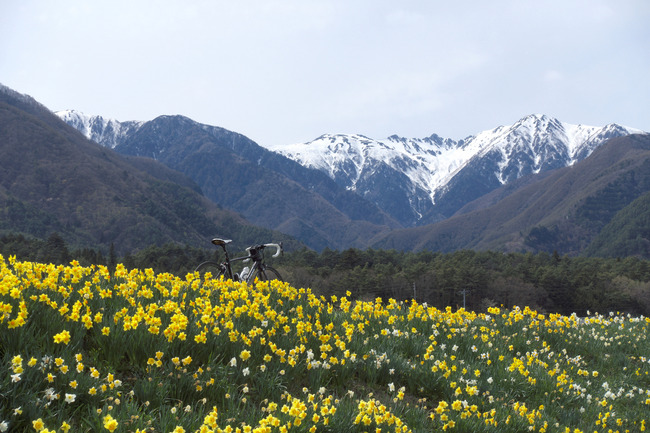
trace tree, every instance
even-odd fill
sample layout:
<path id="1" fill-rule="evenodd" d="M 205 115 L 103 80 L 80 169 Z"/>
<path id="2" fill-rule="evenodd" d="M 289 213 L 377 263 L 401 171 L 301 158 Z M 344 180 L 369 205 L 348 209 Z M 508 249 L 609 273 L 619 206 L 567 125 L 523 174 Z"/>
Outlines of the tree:
<path id="1" fill-rule="evenodd" d="M 109 253 L 109 257 L 108 268 L 112 271 L 114 270 L 117 264 L 117 258 L 115 250 L 115 247 L 113 242 L 110 243 Z"/>
<path id="2" fill-rule="evenodd" d="M 44 249 L 40 251 L 39 260 L 44 262 L 48 262 L 56 264 L 68 264 L 71 260 L 71 256 L 64 240 L 57 232 L 53 232 L 45 242 Z"/>

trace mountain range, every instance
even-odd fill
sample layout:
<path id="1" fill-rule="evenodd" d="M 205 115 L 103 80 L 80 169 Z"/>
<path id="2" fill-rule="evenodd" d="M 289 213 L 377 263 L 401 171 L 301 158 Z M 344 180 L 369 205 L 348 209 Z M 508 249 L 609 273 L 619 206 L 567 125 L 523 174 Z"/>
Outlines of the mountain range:
<path id="1" fill-rule="evenodd" d="M 42 235 L 45 230 L 58 230 L 82 243 L 119 242 L 126 251 L 155 238 L 155 244 L 165 240 L 198 242 L 204 236 L 233 233 L 248 239 L 252 234 L 276 237 L 288 235 L 312 249 L 383 248 L 448 251 L 467 248 L 512 251 L 556 251 L 563 254 L 622 255 L 649 256 L 646 214 L 649 164 L 647 133 L 615 124 L 599 127 L 567 124 L 545 115 L 529 115 L 510 126 L 503 126 L 455 141 L 434 135 L 421 140 L 392 136 L 381 141 L 358 135 L 324 135 L 311 142 L 266 149 L 241 134 L 215 126 L 201 124 L 183 116 L 161 116 L 149 121 L 121 122 L 71 111 L 54 114 L 31 98 L 0 85 L 1 106 L 0 131 L 4 164 L 11 172 L 1 179 L 0 199 L 4 200 L 0 229 Z"/>
<path id="2" fill-rule="evenodd" d="M 509 126 L 500 126 L 457 141 L 434 134 L 424 139 L 405 138 L 394 135 L 380 141 L 360 135 L 326 134 L 310 142 L 278 146 L 269 151 L 241 135 L 218 127 L 203 125 L 181 116 L 162 116 L 147 122 L 120 122 L 73 111 L 64 111 L 56 114 L 88 137 L 123 154 L 145 156 L 156 159 L 192 178 L 208 198 L 241 213 L 256 224 L 283 231 L 297 237 L 315 249 L 369 246 L 368 240 L 383 236 L 393 229 L 427 225 L 443 221 L 453 216 L 469 203 L 519 179 L 538 176 L 583 160 L 608 139 L 644 132 L 637 129 L 611 124 L 601 127 L 568 124 L 545 115 L 530 115 Z M 275 203 L 264 209 L 258 203 Z M 234 171 L 231 161 L 239 161 Z M 274 180 L 266 178 L 273 173 Z"/>
<path id="3" fill-rule="evenodd" d="M 324 135 L 311 142 L 274 147 L 275 150 L 307 167 L 315 168 L 327 174 L 339 184 L 376 204 L 407 227 L 432 223 L 448 218 L 466 204 L 501 186 L 523 177 L 571 165 L 589 156 L 594 149 L 609 139 L 643 131 L 614 124 L 601 127 L 568 124 L 544 115 L 529 115 L 510 126 L 501 126 L 458 141 L 433 135 L 423 139 L 404 138 L 394 135 L 381 141 L 358 135 Z"/>
<path id="4" fill-rule="evenodd" d="M 224 207 L 236 211 L 252 223 L 289 234 L 318 251 L 326 247 L 338 249 L 367 246 L 367 240 L 401 225 L 375 204 L 340 186 L 325 174 L 262 147 L 243 135 L 218 127 L 201 124 L 183 116 L 161 116 L 147 122 L 132 122 L 122 123 L 106 120 L 98 116 L 86 116 L 77 112 L 68 111 L 56 113 L 66 122 L 91 138 L 121 154 L 154 159 L 184 174 L 195 182 L 206 197 Z"/>

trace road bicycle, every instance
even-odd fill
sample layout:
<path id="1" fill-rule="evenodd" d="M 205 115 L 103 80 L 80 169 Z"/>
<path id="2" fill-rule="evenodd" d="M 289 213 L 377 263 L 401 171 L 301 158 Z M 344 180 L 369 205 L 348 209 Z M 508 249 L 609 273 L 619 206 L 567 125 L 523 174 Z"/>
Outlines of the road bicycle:
<path id="1" fill-rule="evenodd" d="M 207 261 L 200 264 L 196 267 L 195 271 L 202 275 L 210 272 L 213 278 L 219 278 L 223 275 L 224 278 L 236 281 L 244 281 L 248 283 L 254 282 L 256 278 L 261 281 L 278 280 L 283 281 L 278 271 L 272 267 L 264 263 L 264 250 L 267 248 L 274 248 L 277 250 L 271 257 L 277 257 L 283 252 L 282 243 L 271 243 L 254 245 L 246 248 L 247 255 L 230 259 L 226 246 L 233 241 L 231 239 L 214 238 L 210 241 L 223 249 L 225 256 L 225 260 L 221 263 L 214 261 Z M 246 263 L 252 260 L 252 266 L 245 266 L 240 273 L 233 272 L 232 263 L 240 261 Z"/>

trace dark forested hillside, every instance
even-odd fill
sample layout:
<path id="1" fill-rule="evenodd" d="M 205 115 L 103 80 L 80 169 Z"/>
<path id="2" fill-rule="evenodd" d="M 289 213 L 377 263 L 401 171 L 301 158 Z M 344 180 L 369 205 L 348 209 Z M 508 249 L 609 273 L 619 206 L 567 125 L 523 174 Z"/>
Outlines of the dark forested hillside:
<path id="1" fill-rule="evenodd" d="M 584 252 L 586 256 L 603 257 L 626 257 L 630 256 L 650 258 L 650 193 L 645 193 L 614 215 Z"/>
<path id="2" fill-rule="evenodd" d="M 464 250 L 446 254 L 428 252 L 408 253 L 394 251 L 349 249 L 341 252 L 326 250 L 319 254 L 306 251 L 291 253 L 278 266 L 296 287 L 309 287 L 321 294 L 366 299 L 381 297 L 384 301 L 390 298 L 401 300 L 413 299 L 440 308 L 450 306 L 457 308 L 463 307 L 472 311 L 486 311 L 489 306 L 529 306 L 539 311 L 584 315 L 587 311 L 598 312 L 620 311 L 635 314 L 650 315 L 650 261 L 630 257 L 625 259 L 577 258 L 544 253 L 530 254 Z"/>
<path id="3" fill-rule="evenodd" d="M 0 232 L 14 232 L 44 238 L 55 232 L 73 246 L 90 246 L 107 251 L 111 243 L 121 253 L 171 241 L 192 245 L 209 245 L 209 238 L 217 234 L 230 237 L 244 244 L 275 239 L 286 236 L 253 226 L 235 213 L 221 209 L 199 193 L 195 184 L 181 174 L 153 161 L 131 161 L 113 151 L 88 140 L 31 98 L 2 87 L 0 91 L 0 160 L 3 168 L 0 172 Z"/>

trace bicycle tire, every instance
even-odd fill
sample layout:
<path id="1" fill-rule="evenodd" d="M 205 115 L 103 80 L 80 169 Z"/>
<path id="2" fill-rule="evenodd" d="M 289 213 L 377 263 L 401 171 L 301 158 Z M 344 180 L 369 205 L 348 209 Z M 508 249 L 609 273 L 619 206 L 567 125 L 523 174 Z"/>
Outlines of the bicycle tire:
<path id="1" fill-rule="evenodd" d="M 262 281 L 269 281 L 276 280 L 283 281 L 283 280 L 280 274 L 277 270 L 270 266 L 264 266 L 264 269 L 257 269 L 253 275 L 247 279 L 247 282 L 250 283 L 254 282 L 256 278 Z"/>
<path id="2" fill-rule="evenodd" d="M 199 272 L 199 275 L 203 278 L 206 273 L 209 272 L 211 273 L 213 279 L 218 279 L 224 272 L 221 264 L 216 262 L 211 261 L 207 261 L 200 264 L 196 267 L 195 272 Z"/>

